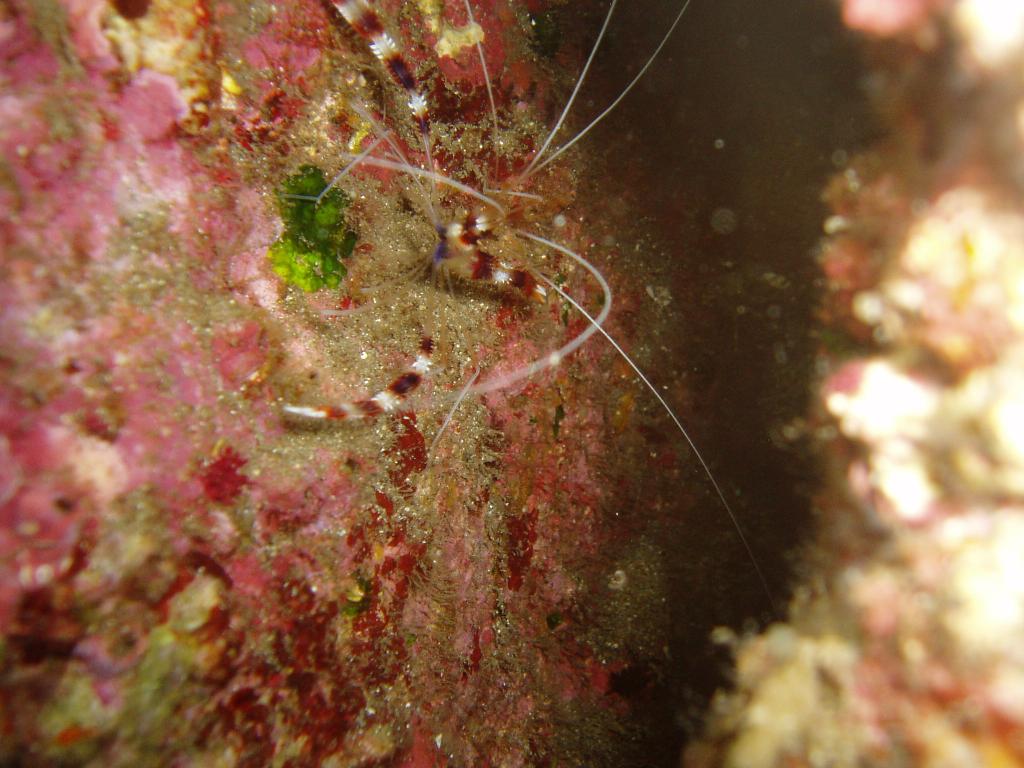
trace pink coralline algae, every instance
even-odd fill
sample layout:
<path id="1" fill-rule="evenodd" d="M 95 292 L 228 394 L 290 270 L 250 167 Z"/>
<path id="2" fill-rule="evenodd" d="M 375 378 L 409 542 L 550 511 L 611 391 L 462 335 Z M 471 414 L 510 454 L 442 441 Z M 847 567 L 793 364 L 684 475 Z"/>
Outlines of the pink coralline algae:
<path id="1" fill-rule="evenodd" d="M 635 702 L 615 680 L 628 666 L 660 663 L 662 629 L 615 607 L 639 604 L 657 592 L 657 560 L 626 535 L 640 524 L 609 515 L 617 484 L 608 441 L 649 467 L 634 408 L 635 383 L 593 345 L 536 379 L 454 405 L 454 395 L 475 371 L 507 371 L 553 349 L 586 326 L 557 301 L 535 307 L 503 291 L 446 290 L 413 276 L 437 242 L 418 187 L 397 173 L 358 169 L 345 180 L 346 220 L 359 239 L 340 290 L 307 295 L 275 275 L 266 254 L 282 231 L 275 192 L 295 169 L 312 162 L 334 173 L 376 130 L 364 116 L 384 121 L 396 149 L 420 159 L 401 94 L 327 4 L 306 0 L 291 3 L 15 1 L 0 9 L 0 532 L 0 763 L 40 765 L 423 766 L 580 764 L 581 755 L 616 748 L 620 718 Z M 379 4 L 380 12 L 428 84 L 437 127 L 435 158 L 446 172 L 477 185 L 495 168 L 501 182 L 542 139 L 544 117 L 568 85 L 546 73 L 524 32 L 547 3 L 474 2 L 477 26 L 469 24 L 462 3 Z M 436 366 L 406 413 L 325 428 L 283 416 L 282 403 L 335 401 L 372 393 L 410 361 L 424 332 L 436 336 Z M 530 193 L 549 198 L 515 214 L 517 227 L 548 220 L 575 202 L 575 173 L 556 167 L 533 180 Z M 503 148 L 499 154 L 474 123 L 490 111 L 473 44 L 479 39 L 495 78 Z M 549 253 L 544 268 L 590 307 L 600 294 L 568 263 Z M 611 546 L 646 586 L 609 587 L 603 548 Z M 594 258 L 615 263 L 599 236 L 569 224 L 562 233 Z M 508 233 L 499 235 L 504 257 L 532 264 L 539 256 Z M 554 56 L 579 62 L 578 32 L 564 27 Z M 609 280 L 627 298 L 641 289 L 612 271 Z M 672 478 L 681 470 L 664 451 L 656 471 Z"/>

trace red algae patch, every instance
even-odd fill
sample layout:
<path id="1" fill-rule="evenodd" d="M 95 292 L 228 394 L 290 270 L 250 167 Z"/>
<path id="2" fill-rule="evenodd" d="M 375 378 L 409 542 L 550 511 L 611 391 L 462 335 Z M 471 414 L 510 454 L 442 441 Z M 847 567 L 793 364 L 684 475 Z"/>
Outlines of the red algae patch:
<path id="1" fill-rule="evenodd" d="M 220 503 L 229 503 L 235 500 L 241 491 L 248 483 L 247 478 L 239 471 L 248 462 L 238 454 L 232 448 L 228 447 L 221 451 L 220 455 L 203 469 L 200 478 L 205 495 L 212 501 Z"/>

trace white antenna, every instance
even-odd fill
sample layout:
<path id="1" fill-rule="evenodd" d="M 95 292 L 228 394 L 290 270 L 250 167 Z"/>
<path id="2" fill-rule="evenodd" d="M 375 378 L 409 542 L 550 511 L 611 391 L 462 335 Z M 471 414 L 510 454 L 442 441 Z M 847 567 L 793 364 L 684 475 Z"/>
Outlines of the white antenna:
<path id="1" fill-rule="evenodd" d="M 686 0 L 659 44 L 651 56 L 633 79 L 613 102 L 574 137 L 539 164 L 535 164 L 541 153 L 536 156 L 524 174 L 524 178 L 539 170 L 547 165 L 576 143 L 610 113 L 626 96 L 649 69 L 666 44 L 688 8 L 691 0 Z M 546 142 L 541 152 L 548 146 Z"/>
<path id="2" fill-rule="evenodd" d="M 603 39 L 618 0 L 612 0 L 597 39 L 593 47 L 568 101 L 555 125 L 551 130 L 541 148 L 535 155 L 520 177 L 523 179 L 528 178 L 534 170 L 536 165 L 550 144 L 566 118 L 583 83 Z"/>
<path id="3" fill-rule="evenodd" d="M 596 331 L 601 333 L 654 395 L 675 424 L 693 452 L 711 483 L 717 496 L 725 510 L 753 566 L 773 612 L 778 616 L 778 611 L 767 581 L 737 518 L 703 456 L 678 417 L 658 390 L 638 366 L 613 337 L 572 297 L 546 276 L 540 275 L 543 280 L 587 319 Z"/>

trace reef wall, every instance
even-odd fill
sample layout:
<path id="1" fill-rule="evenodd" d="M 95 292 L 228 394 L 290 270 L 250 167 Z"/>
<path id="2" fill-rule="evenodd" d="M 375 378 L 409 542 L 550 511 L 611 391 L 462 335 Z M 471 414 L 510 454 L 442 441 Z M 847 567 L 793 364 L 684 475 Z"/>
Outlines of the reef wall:
<path id="1" fill-rule="evenodd" d="M 623 765 L 675 759 L 678 746 L 666 682 L 672 629 L 690 602 L 670 600 L 668 552 L 699 551 L 709 564 L 689 600 L 709 604 L 722 588 L 711 566 L 744 556 L 727 525 L 721 552 L 678 524 L 686 509 L 715 503 L 678 435 L 623 360 L 597 339 L 549 365 L 550 354 L 592 326 L 555 291 L 565 290 L 596 314 L 607 305 L 600 286 L 571 256 L 520 235 L 525 230 L 556 240 L 598 264 L 615 298 L 607 327 L 648 370 L 671 318 L 652 279 L 631 260 L 648 233 L 599 184 L 587 152 L 574 150 L 536 175 L 525 171 L 565 102 L 604 12 L 557 2 L 475 2 L 472 21 L 461 2 L 374 2 L 377 18 L 402 51 L 402 67 L 375 59 L 368 37 L 375 24 L 347 25 L 333 4 L 317 2 L 13 0 L 0 8 L 0 762 L 7 765 L 242 766 Z M 472 271 L 440 268 L 439 229 L 458 224 L 448 243 L 486 244 Z M 429 98 L 431 158 L 423 146 L 404 80 L 412 73 Z M 487 384 L 539 360 L 538 374 L 485 392 Z M 376 153 L 329 190 L 324 184 L 362 152 Z M 479 57 L 487 62 L 498 121 L 494 126 Z M 671 399 L 686 403 L 688 381 L 669 377 Z M 367 418 L 320 421 L 328 406 Z M 548 301 L 536 301 L 541 278 L 551 279 Z"/>

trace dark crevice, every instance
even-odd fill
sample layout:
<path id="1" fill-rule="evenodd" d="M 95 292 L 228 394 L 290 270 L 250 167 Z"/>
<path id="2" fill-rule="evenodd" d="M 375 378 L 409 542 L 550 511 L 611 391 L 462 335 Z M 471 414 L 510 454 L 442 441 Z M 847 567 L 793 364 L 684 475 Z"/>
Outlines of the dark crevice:
<path id="1" fill-rule="evenodd" d="M 655 338 L 635 337 L 650 350 L 647 373 L 669 387 L 669 400 L 684 391 L 687 402 L 673 402 L 714 471 L 748 538 L 778 606 L 784 610 L 793 577 L 793 554 L 812 532 L 810 496 L 818 484 L 814 457 L 790 428 L 809 412 L 815 381 L 814 319 L 822 288 L 815 252 L 826 213 L 820 197 L 828 178 L 876 134 L 860 89 L 863 75 L 852 40 L 841 27 L 834 6 L 819 0 L 694 1 L 660 59 L 613 116 L 593 133 L 589 149 L 607 159 L 596 186 L 608 197 L 622 196 L 659 253 L 640 257 L 635 269 L 671 291 L 670 319 L 662 321 Z M 647 713 L 644 765 L 677 765 L 680 746 L 697 731 L 714 689 L 728 684 L 729 654 L 709 641 L 714 626 L 728 625 L 742 631 L 776 618 L 724 511 L 693 458 L 684 493 L 655 478 L 638 479 L 622 493 L 623 508 L 637 499 L 682 497 L 675 527 L 663 521 L 654 525 L 669 575 L 670 649 L 666 684 L 644 690 L 660 699 L 633 711 Z M 576 119 L 578 127 L 610 101 L 638 69 L 679 7 L 661 0 L 640 0 L 622 6 Z"/>

